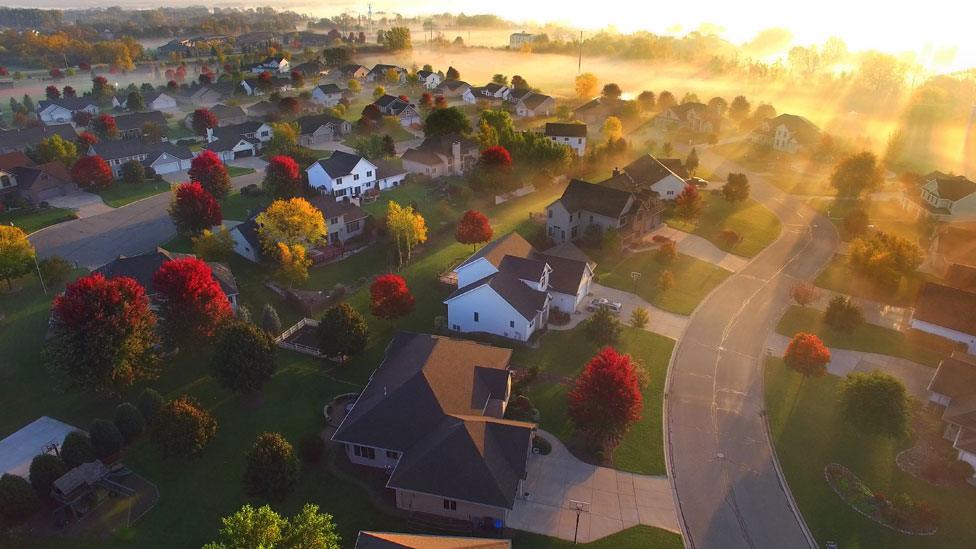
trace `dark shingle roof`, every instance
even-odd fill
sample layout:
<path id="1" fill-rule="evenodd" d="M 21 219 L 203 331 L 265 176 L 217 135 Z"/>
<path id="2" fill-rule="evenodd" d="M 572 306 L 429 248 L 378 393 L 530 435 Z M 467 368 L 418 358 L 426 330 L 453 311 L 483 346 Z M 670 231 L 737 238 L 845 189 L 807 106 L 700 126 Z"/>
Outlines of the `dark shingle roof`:
<path id="1" fill-rule="evenodd" d="M 146 112 L 135 112 L 126 114 L 122 114 L 115 116 L 116 124 L 120 131 L 125 131 L 141 129 L 144 124 L 149 123 L 154 123 L 164 127 L 168 124 L 162 112 L 158 111 L 148 111 Z"/>
<path id="2" fill-rule="evenodd" d="M 573 179 L 567 187 L 559 200 L 567 210 L 574 212 L 582 210 L 614 218 L 627 213 L 628 205 L 633 195 L 629 192 L 601 185 L 597 185 L 581 180 Z"/>
<path id="3" fill-rule="evenodd" d="M 445 301 L 447 301 L 483 286 L 487 286 L 491 288 L 524 318 L 529 321 L 535 318 L 539 311 L 543 310 L 549 295 L 545 292 L 533 289 L 514 274 L 504 271 L 498 271 L 453 292 Z"/>
<path id="4" fill-rule="evenodd" d="M 341 94 L 342 90 L 334 83 L 329 83 L 327 84 L 323 84 L 316 87 L 325 94 Z"/>
<path id="5" fill-rule="evenodd" d="M 66 123 L 9 130 L 4 130 L 0 129 L 0 150 L 12 149 L 13 150 L 23 150 L 29 147 L 35 146 L 41 141 L 54 135 L 58 135 L 66 140 L 73 141 L 77 138 L 77 132 L 71 124 Z"/>
<path id="6" fill-rule="evenodd" d="M 300 117 L 295 121 L 298 125 L 300 134 L 303 135 L 314 133 L 319 128 L 324 125 L 332 124 L 334 126 L 341 126 L 345 121 L 342 119 L 326 114 L 319 114 Z"/>
<path id="7" fill-rule="evenodd" d="M 309 202 L 321 211 L 327 222 L 330 218 L 343 217 L 345 222 L 366 218 L 369 214 L 359 206 L 347 200 L 336 200 L 333 196 L 319 195 L 309 199 Z"/>
<path id="8" fill-rule="evenodd" d="M 547 263 L 552 269 L 549 280 L 549 283 L 552 290 L 569 295 L 576 295 L 579 290 L 581 284 L 588 267 L 588 261 L 546 254 L 539 254 L 539 258 Z"/>
<path id="9" fill-rule="evenodd" d="M 675 166 L 674 159 L 666 159 L 660 160 L 649 154 L 637 158 L 623 169 L 639 186 L 648 187 L 671 175 L 685 179 L 668 166 Z M 676 163 L 680 166 L 680 159 Z M 664 164 L 666 160 L 669 165 Z"/>
<path id="10" fill-rule="evenodd" d="M 56 99 L 50 99 L 40 100 L 37 104 L 38 110 L 42 110 L 50 105 L 56 105 L 72 111 L 82 110 L 90 106 L 98 106 L 91 97 L 85 96 L 81 96 L 79 97 L 63 97 Z"/>
<path id="11" fill-rule="evenodd" d="M 965 396 L 971 394 L 976 394 L 976 357 L 962 352 L 958 352 L 941 360 L 937 369 L 928 386 L 928 390 L 954 398 Z"/>
<path id="12" fill-rule="evenodd" d="M 520 99 L 523 104 L 529 109 L 535 109 L 542 105 L 543 103 L 552 99 L 550 96 L 542 94 L 536 93 L 531 93 L 526 96 Z"/>
<path id="13" fill-rule="evenodd" d="M 947 285 L 964 290 L 972 292 L 976 292 L 976 267 L 962 264 L 955 263 L 950 265 L 944 277 Z"/>
<path id="14" fill-rule="evenodd" d="M 195 257 L 191 254 L 183 254 L 173 253 L 159 247 L 155 251 L 131 257 L 121 256 L 95 270 L 108 278 L 124 276 L 136 280 L 151 295 L 155 293 L 153 289 L 153 276 L 165 262 L 186 257 Z M 220 285 L 225 294 L 229 296 L 238 294 L 238 289 L 235 278 L 227 265 L 216 262 L 206 262 L 210 266 L 214 278 Z"/>
<path id="15" fill-rule="evenodd" d="M 220 120 L 243 117 L 246 116 L 244 109 L 238 105 L 231 106 L 222 104 L 217 104 L 209 110 Z"/>
<path id="16" fill-rule="evenodd" d="M 804 145 L 809 145 L 814 144 L 819 140 L 820 134 L 820 130 L 814 123 L 802 116 L 785 113 L 777 116 L 768 122 L 769 128 L 774 129 L 780 125 L 786 126 L 789 131 L 799 144 Z"/>
<path id="17" fill-rule="evenodd" d="M 510 255 L 506 255 L 498 265 L 498 269 L 511 274 L 522 280 L 536 281 L 540 280 L 546 268 L 546 262 L 531 258 Z"/>
<path id="18" fill-rule="evenodd" d="M 926 322 L 968 334 L 976 335 L 976 293 L 929 282 L 923 285 L 916 299 L 915 306 L 914 318 Z"/>
<path id="19" fill-rule="evenodd" d="M 545 135 L 551 137 L 587 137 L 587 127 L 585 124 L 573 123 L 547 123 L 545 127 Z"/>
<path id="20" fill-rule="evenodd" d="M 426 534 L 406 533 L 372 532 L 361 531 L 358 536 L 355 548 L 360 549 L 511 549 L 511 541 L 506 539 L 498 539 L 446 536 L 439 536 Z"/>
<path id="21" fill-rule="evenodd" d="M 361 156 L 354 154 L 336 150 L 329 158 L 319 160 L 318 163 L 326 172 L 331 178 L 341 177 L 350 174 L 353 168 L 362 160 Z"/>
<path id="22" fill-rule="evenodd" d="M 965 177 L 961 176 L 941 177 L 935 179 L 937 188 L 938 197 L 953 201 L 959 200 L 968 196 L 976 192 L 976 184 Z"/>
<path id="23" fill-rule="evenodd" d="M 163 153 L 167 153 L 177 158 L 184 159 L 191 159 L 193 154 L 188 147 L 176 145 L 170 142 L 147 144 L 135 139 L 130 140 L 102 141 L 92 146 L 96 154 L 107 160 L 146 154 L 148 158 L 143 162 L 150 164 Z"/>

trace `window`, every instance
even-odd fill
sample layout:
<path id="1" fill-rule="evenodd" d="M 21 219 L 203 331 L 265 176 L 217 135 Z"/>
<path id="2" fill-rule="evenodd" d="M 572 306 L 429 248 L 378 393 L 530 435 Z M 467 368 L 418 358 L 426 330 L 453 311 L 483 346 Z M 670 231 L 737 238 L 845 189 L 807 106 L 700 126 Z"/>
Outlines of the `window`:
<path id="1" fill-rule="evenodd" d="M 371 447 L 367 447 L 358 445 L 354 445 L 354 454 L 358 457 L 360 457 L 372 460 L 375 459 L 375 449 Z"/>
<path id="2" fill-rule="evenodd" d="M 391 451 L 387 450 L 386 453 L 386 457 L 390 459 L 398 459 L 399 457 L 399 453 L 395 451 Z"/>
<path id="3" fill-rule="evenodd" d="M 452 325 L 452 330 L 460 332 L 460 326 L 456 324 Z"/>
<path id="4" fill-rule="evenodd" d="M 547 210 L 548 218 L 552 218 L 553 217 L 553 213 L 552 209 Z"/>
<path id="5" fill-rule="evenodd" d="M 353 177 L 354 181 L 358 181 L 359 179 L 359 174 L 353 174 Z"/>
<path id="6" fill-rule="evenodd" d="M 575 239 L 578 235 L 578 228 L 579 227 L 575 226 L 571 228 L 571 238 Z"/>
<path id="7" fill-rule="evenodd" d="M 443 501 L 443 506 L 445 510 L 456 511 L 457 507 L 457 503 L 455 500 L 445 499 Z"/>
<path id="8" fill-rule="evenodd" d="M 358 220 L 351 222 L 346 225 L 346 231 L 350 233 L 358 231 L 360 227 L 360 222 L 361 221 Z"/>
<path id="9" fill-rule="evenodd" d="M 667 193 L 668 196 L 670 196 L 674 195 L 674 191 L 672 190 L 668 190 Z"/>
<path id="10" fill-rule="evenodd" d="M 594 218 L 591 214 L 589 217 L 589 222 L 593 224 Z"/>
<path id="11" fill-rule="evenodd" d="M 337 224 L 339 218 L 337 217 L 332 217 L 334 218 L 330 218 L 329 224 L 332 225 Z"/>
<path id="12" fill-rule="evenodd" d="M 341 197 L 346 195 L 348 190 L 349 189 L 336 189 L 333 193 L 335 197 Z"/>
<path id="13" fill-rule="evenodd" d="M 474 322 L 479 322 L 479 312 L 474 312 L 473 314 L 473 318 Z"/>
<path id="14" fill-rule="evenodd" d="M 582 144 L 583 140 L 582 138 L 578 138 L 577 140 L 577 144 Z"/>
<path id="15" fill-rule="evenodd" d="M 371 171 L 367 171 L 366 173 L 366 177 L 371 177 L 373 176 L 373 172 Z"/>
<path id="16" fill-rule="evenodd" d="M 0 177 L 0 184 L 2 184 L 2 187 L 7 187 L 11 186 L 11 180 L 9 176 L 5 175 L 1 176 Z"/>
<path id="17" fill-rule="evenodd" d="M 510 327 L 513 328 L 515 327 L 515 323 L 514 320 L 511 320 L 509 323 Z"/>
<path id="18" fill-rule="evenodd" d="M 342 184 L 342 178 L 340 177 L 338 178 L 336 178 L 335 181 L 336 184 Z"/>

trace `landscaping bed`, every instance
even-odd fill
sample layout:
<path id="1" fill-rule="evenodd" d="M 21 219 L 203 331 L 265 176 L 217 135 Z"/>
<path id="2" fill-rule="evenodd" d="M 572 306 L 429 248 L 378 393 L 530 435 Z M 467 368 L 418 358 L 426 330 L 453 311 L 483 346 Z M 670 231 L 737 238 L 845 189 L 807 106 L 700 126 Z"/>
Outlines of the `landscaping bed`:
<path id="1" fill-rule="evenodd" d="M 904 534 L 917 535 L 933 535 L 937 530 L 937 517 L 927 503 L 914 501 L 908 496 L 903 494 L 890 498 L 885 493 L 873 491 L 850 470 L 838 463 L 830 463 L 824 469 L 824 475 L 827 482 L 837 495 L 856 511 L 880 524 Z"/>

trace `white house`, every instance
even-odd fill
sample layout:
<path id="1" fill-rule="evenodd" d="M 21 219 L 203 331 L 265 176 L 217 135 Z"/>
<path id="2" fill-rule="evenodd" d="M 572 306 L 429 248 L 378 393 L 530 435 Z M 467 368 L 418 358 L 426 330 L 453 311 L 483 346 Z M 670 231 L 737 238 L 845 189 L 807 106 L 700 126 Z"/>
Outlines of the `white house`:
<path id="1" fill-rule="evenodd" d="M 533 92 L 525 95 L 516 101 L 516 115 L 524 117 L 551 116 L 555 111 L 555 100 L 550 96 Z"/>
<path id="2" fill-rule="evenodd" d="M 207 142 L 204 148 L 217 154 L 225 163 L 237 158 L 258 156 L 264 144 L 271 140 L 273 133 L 271 126 L 265 123 L 253 121 L 208 129 L 206 138 Z"/>
<path id="3" fill-rule="evenodd" d="M 51 100 L 42 100 L 37 103 L 36 112 L 38 119 L 46 125 L 50 125 L 67 123 L 71 123 L 73 115 L 77 112 L 86 112 L 94 116 L 99 112 L 98 105 L 89 97 L 62 97 L 62 98 Z"/>
<path id="4" fill-rule="evenodd" d="M 587 125 L 580 123 L 547 123 L 545 127 L 544 134 L 548 139 L 556 143 L 568 146 L 581 158 L 585 155 L 587 138 Z"/>
<path id="5" fill-rule="evenodd" d="M 136 139 L 127 140 L 112 140 L 102 141 L 90 146 L 88 154 L 100 156 L 109 164 L 116 178 L 121 176 L 122 167 L 125 163 L 133 160 L 142 163 L 144 167 L 153 169 L 156 173 L 161 175 L 188 170 L 194 155 L 189 148 L 169 142 L 164 142 L 148 144 Z"/>
<path id="6" fill-rule="evenodd" d="M 372 103 L 374 104 L 384 116 L 392 116 L 397 117 L 403 127 L 408 127 L 420 125 L 422 121 L 420 114 L 413 105 L 396 96 L 385 94 Z"/>
<path id="7" fill-rule="evenodd" d="M 335 83 L 330 83 L 317 86 L 312 90 L 312 100 L 326 107 L 334 107 L 338 105 L 343 96 L 343 91 Z"/>
<path id="8" fill-rule="evenodd" d="M 421 83 L 426 89 L 431 90 L 435 89 L 441 84 L 442 80 L 441 76 L 436 72 L 424 70 L 418 70 L 416 74 Z"/>
<path id="9" fill-rule="evenodd" d="M 820 140 L 820 129 L 811 121 L 801 116 L 783 113 L 771 119 L 764 120 L 751 136 L 753 141 L 771 146 L 775 150 L 792 154 L 816 145 Z"/>
<path id="10" fill-rule="evenodd" d="M 510 42 L 509 47 L 512 49 L 520 49 L 523 45 L 532 43 L 537 36 L 523 31 L 510 34 Z"/>
<path id="11" fill-rule="evenodd" d="M 309 185 L 323 193 L 330 194 L 337 199 L 344 197 L 358 197 L 372 188 L 376 180 L 378 166 L 361 156 L 337 150 L 328 158 L 322 159 L 314 163 L 305 170 L 308 176 Z"/>
<path id="12" fill-rule="evenodd" d="M 658 159 L 649 154 L 640 157 L 624 168 L 624 172 L 637 184 L 640 189 L 648 189 L 657 193 L 660 198 L 666 200 L 675 200 L 687 185 L 686 179 L 674 169 L 681 169 L 668 159 Z"/>
<path id="13" fill-rule="evenodd" d="M 144 102 L 147 110 L 155 110 L 163 112 L 174 112 L 178 110 L 178 105 L 175 98 L 163 92 L 156 91 L 144 95 Z"/>
<path id="14" fill-rule="evenodd" d="M 234 252 L 248 260 L 255 263 L 260 262 L 263 253 L 258 231 L 258 226 L 256 220 L 256 216 L 261 212 L 254 212 L 247 220 L 232 227 L 229 231 L 233 244 L 233 248 Z"/>
<path id="15" fill-rule="evenodd" d="M 477 143 L 460 135 L 447 135 L 426 138 L 419 147 L 407 149 L 401 156 L 403 167 L 406 171 L 431 177 L 439 177 L 453 175 L 462 175 L 476 165 L 480 152 Z"/>
<path id="16" fill-rule="evenodd" d="M 911 328 L 938 335 L 965 345 L 970 354 L 976 354 L 976 307 L 976 292 L 935 283 L 928 282 L 923 285 L 917 296 L 911 322 Z"/>
<path id="17" fill-rule="evenodd" d="M 511 87 L 496 83 L 490 83 L 480 88 L 473 88 L 472 92 L 476 99 L 508 100 L 512 92 Z"/>
<path id="18" fill-rule="evenodd" d="M 945 407 L 942 418 L 946 425 L 943 437 L 951 442 L 957 453 L 957 459 L 964 461 L 976 468 L 976 356 L 957 352 L 942 360 L 927 388 L 930 392 L 930 400 L 940 406 Z M 976 474 L 969 479 L 970 484 L 976 485 Z"/>
<path id="19" fill-rule="evenodd" d="M 289 73 L 291 66 L 289 60 L 283 57 L 280 56 L 276 57 L 267 57 L 260 63 L 252 67 L 252 72 L 258 72 L 267 71 L 281 73 Z"/>

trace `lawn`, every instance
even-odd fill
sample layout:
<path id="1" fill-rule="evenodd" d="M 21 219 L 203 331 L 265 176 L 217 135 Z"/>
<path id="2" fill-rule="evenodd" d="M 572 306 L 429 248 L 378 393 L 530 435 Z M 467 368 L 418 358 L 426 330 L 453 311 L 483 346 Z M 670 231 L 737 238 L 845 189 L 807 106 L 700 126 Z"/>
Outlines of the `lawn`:
<path id="1" fill-rule="evenodd" d="M 42 228 L 77 218 L 71 210 L 51 207 L 32 211 L 24 210 L 11 212 L 9 211 L 0 213 L 0 224 L 17 226 L 29 234 Z"/>
<path id="2" fill-rule="evenodd" d="M 802 376 L 785 368 L 780 359 L 769 359 L 764 372 L 767 416 L 776 450 L 790 488 L 809 527 L 820 544 L 832 541 L 844 548 L 960 548 L 976 546 L 976 530 L 972 525 L 973 511 L 976 507 L 976 491 L 971 486 L 938 488 L 903 472 L 894 462 L 896 454 L 912 445 L 910 435 L 895 439 L 865 435 L 844 424 L 837 401 L 841 378 L 831 375 L 806 381 L 800 390 Z M 941 526 L 935 536 L 908 536 L 886 528 L 857 513 L 845 504 L 825 482 L 823 468 L 833 462 L 848 467 L 874 490 L 883 492 L 889 496 L 905 493 L 931 504 L 941 517 Z"/>
<path id="3" fill-rule="evenodd" d="M 135 201 L 166 192 L 171 191 L 171 184 L 165 180 L 157 179 L 147 179 L 142 182 L 134 184 L 116 180 L 109 188 L 99 191 L 98 193 L 107 205 L 116 208 L 123 206 Z"/>
<path id="4" fill-rule="evenodd" d="M 953 345 L 947 340 L 914 330 L 906 333 L 876 325 L 865 323 L 850 332 L 839 332 L 826 325 L 823 321 L 823 313 L 817 309 L 791 306 L 781 319 L 776 329 L 777 333 L 790 337 L 799 332 L 813 333 L 819 336 L 828 347 L 888 355 L 900 357 L 933 367 L 937 367 L 942 358 L 953 351 Z"/>
<path id="5" fill-rule="evenodd" d="M 642 474 L 666 475 L 663 446 L 662 417 L 663 392 L 668 365 L 675 341 L 660 335 L 624 326 L 620 342 L 615 346 L 619 351 L 628 353 L 644 364 L 649 374 L 649 384 L 643 389 L 644 407 L 641 420 L 633 425 L 614 454 L 614 466 L 619 469 Z M 538 365 L 540 376 L 529 388 L 529 398 L 540 411 L 540 426 L 566 442 L 572 440 L 574 428 L 566 414 L 566 396 L 571 388 L 572 381 L 582 370 L 586 362 L 599 351 L 600 346 L 591 343 L 584 334 L 582 326 L 569 331 L 551 331 L 543 336 L 539 349 L 516 348 L 512 363 L 520 369 Z"/>
<path id="6" fill-rule="evenodd" d="M 817 286 L 840 293 L 872 300 L 890 305 L 902 307 L 908 307 L 913 305 L 919 290 L 928 277 L 920 272 L 913 272 L 910 276 L 902 278 L 897 288 L 887 288 L 856 272 L 849 266 L 846 256 L 836 255 L 815 280 Z"/>
<path id="7" fill-rule="evenodd" d="M 746 257 L 753 257 L 778 238 L 781 230 L 781 223 L 774 213 L 754 199 L 749 198 L 741 202 L 730 202 L 718 193 L 707 192 L 702 194 L 704 204 L 702 212 L 696 220 L 686 220 L 672 215 L 666 222 L 673 228 L 698 235 L 708 240 L 724 251 Z M 725 230 L 735 231 L 740 237 L 739 242 L 732 244 L 721 238 L 720 233 Z"/>
<path id="8" fill-rule="evenodd" d="M 599 284 L 631 292 L 635 292 L 642 298 L 657 307 L 674 313 L 686 315 L 690 314 L 706 295 L 729 276 L 730 272 L 704 261 L 679 253 L 672 264 L 663 264 L 656 260 L 656 251 L 645 251 L 633 254 L 619 254 L 607 259 L 594 258 L 598 261 L 597 274 Z M 675 286 L 663 293 L 658 286 L 659 275 L 666 270 L 670 270 L 674 277 Z M 641 277 L 635 284 L 631 277 L 631 272 L 641 272 Z"/>
<path id="9" fill-rule="evenodd" d="M 375 130 L 374 134 L 379 136 L 390 135 L 395 142 L 409 141 L 418 137 L 399 124 L 384 124 L 383 126 Z M 357 140 L 364 136 L 354 132 L 342 140 L 342 144 L 350 147 L 354 147 Z"/>
<path id="10" fill-rule="evenodd" d="M 254 196 L 245 196 L 235 189 L 231 194 L 220 200 L 221 210 L 223 218 L 238 221 L 245 221 L 254 213 L 270 204 L 271 199 L 268 195 Z"/>
<path id="11" fill-rule="evenodd" d="M 644 525 L 638 525 L 593 542 L 577 545 L 570 542 L 535 534 L 520 532 L 512 539 L 513 547 L 520 549 L 550 549 L 578 547 L 584 547 L 590 549 L 621 549 L 632 548 L 655 549 L 680 549 L 684 547 L 681 536 L 672 532 Z"/>
<path id="12" fill-rule="evenodd" d="M 254 173 L 256 170 L 253 168 L 236 166 L 230 165 L 226 165 L 227 172 L 231 178 L 237 177 Z"/>
<path id="13" fill-rule="evenodd" d="M 868 215 L 870 225 L 876 230 L 901 236 L 913 242 L 919 243 L 924 249 L 933 229 L 932 224 L 927 222 L 923 219 L 914 219 L 902 209 L 896 201 L 860 201 L 856 199 L 833 198 L 835 199 L 811 198 L 807 203 L 831 220 L 837 227 L 840 235 L 846 241 L 851 240 L 851 235 L 844 229 L 843 220 L 851 211 L 857 208 L 864 209 Z"/>

